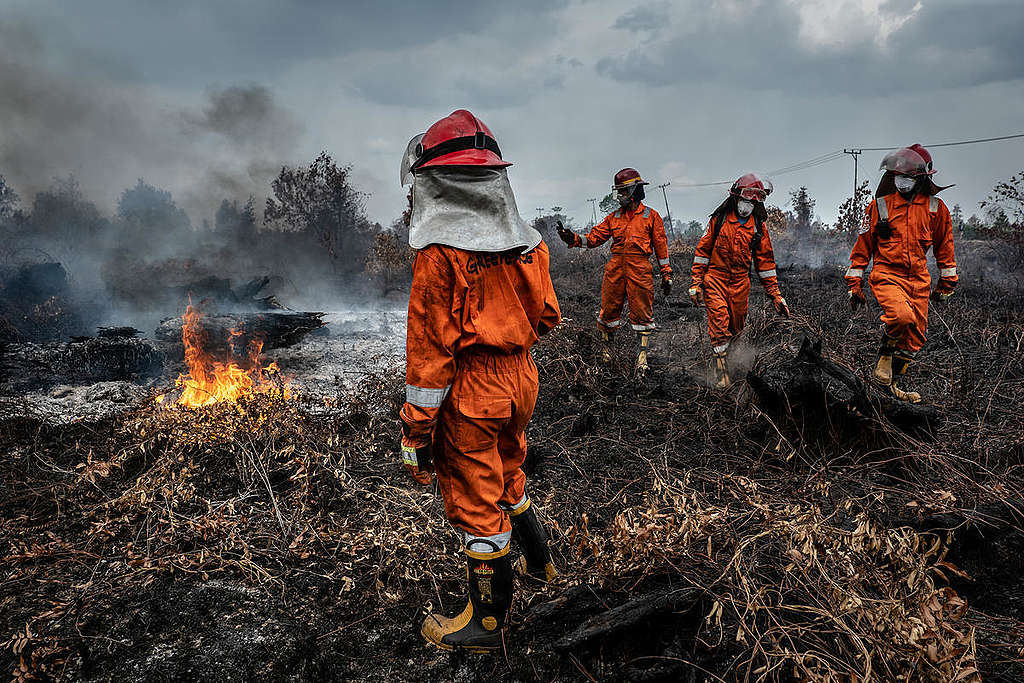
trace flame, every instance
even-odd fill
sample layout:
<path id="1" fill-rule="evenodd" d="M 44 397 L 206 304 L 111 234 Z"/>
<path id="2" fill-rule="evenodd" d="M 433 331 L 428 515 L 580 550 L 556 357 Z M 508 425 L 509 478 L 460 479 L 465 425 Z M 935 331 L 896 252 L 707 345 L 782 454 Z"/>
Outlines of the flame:
<path id="1" fill-rule="evenodd" d="M 262 340 L 252 338 L 245 347 L 245 368 L 232 358 L 219 360 L 209 351 L 205 332 L 200 323 L 202 315 L 190 302 L 183 316 L 182 336 L 188 373 L 180 374 L 176 381 L 181 393 L 175 404 L 191 408 L 201 407 L 224 401 L 236 402 L 239 398 L 252 393 L 279 393 L 286 399 L 291 397 L 291 390 L 283 380 L 277 364 L 272 362 L 264 368 L 260 360 L 263 344 Z M 231 330 L 229 347 L 235 348 L 235 342 L 243 333 L 239 330 Z M 164 396 L 159 396 L 156 403 L 163 403 Z"/>

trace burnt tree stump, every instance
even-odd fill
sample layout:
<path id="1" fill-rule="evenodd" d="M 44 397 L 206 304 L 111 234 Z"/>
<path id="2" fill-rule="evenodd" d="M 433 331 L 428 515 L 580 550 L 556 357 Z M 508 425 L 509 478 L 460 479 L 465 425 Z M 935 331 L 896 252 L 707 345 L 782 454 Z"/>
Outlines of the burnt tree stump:
<path id="1" fill-rule="evenodd" d="M 763 407 L 775 414 L 781 414 L 805 424 L 844 417 L 861 422 L 865 420 L 891 424 L 903 432 L 919 437 L 934 435 L 942 420 L 942 412 L 934 406 L 907 403 L 862 380 L 854 371 L 835 362 L 823 354 L 820 341 L 815 343 L 806 338 L 795 357 L 786 362 L 762 372 L 751 370 L 746 378 Z"/>

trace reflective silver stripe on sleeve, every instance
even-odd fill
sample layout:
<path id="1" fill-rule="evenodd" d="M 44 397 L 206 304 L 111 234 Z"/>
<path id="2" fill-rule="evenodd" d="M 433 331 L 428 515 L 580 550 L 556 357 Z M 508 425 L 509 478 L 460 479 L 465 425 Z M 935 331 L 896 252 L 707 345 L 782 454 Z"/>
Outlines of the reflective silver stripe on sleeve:
<path id="1" fill-rule="evenodd" d="M 864 273 L 864 270 L 859 268 L 852 268 L 852 267 L 848 269 L 844 277 L 862 277 Z"/>
<path id="2" fill-rule="evenodd" d="M 666 258 L 664 259 L 660 259 L 659 257 L 658 262 L 660 266 L 670 265 L 670 259 Z"/>
<path id="3" fill-rule="evenodd" d="M 436 408 L 441 406 L 451 388 L 451 385 L 441 388 L 424 388 L 406 384 L 406 402 L 419 407 L 426 408 Z"/>
<path id="4" fill-rule="evenodd" d="M 710 259 L 705 257 L 695 256 L 693 262 L 695 264 L 701 265 L 705 265 L 709 264 Z"/>
<path id="5" fill-rule="evenodd" d="M 651 213 L 651 209 L 650 208 L 645 206 L 645 208 L 643 214 L 642 214 L 644 218 L 649 218 Z"/>
<path id="6" fill-rule="evenodd" d="M 876 209 L 877 207 L 879 221 L 883 221 L 888 220 L 887 204 L 884 197 L 878 197 L 876 200 Z"/>
<path id="7" fill-rule="evenodd" d="M 929 198 L 929 212 L 933 213 L 937 212 L 938 208 L 938 204 L 939 198 L 932 194 Z"/>
<path id="8" fill-rule="evenodd" d="M 771 277 L 776 277 L 777 275 L 776 269 L 769 270 L 763 271 L 758 271 L 758 274 L 761 279 L 765 279 Z"/>
<path id="9" fill-rule="evenodd" d="M 957 270 L 956 266 L 951 268 L 941 268 L 939 272 L 940 276 L 944 278 L 947 277 L 953 277 L 957 276 Z"/>

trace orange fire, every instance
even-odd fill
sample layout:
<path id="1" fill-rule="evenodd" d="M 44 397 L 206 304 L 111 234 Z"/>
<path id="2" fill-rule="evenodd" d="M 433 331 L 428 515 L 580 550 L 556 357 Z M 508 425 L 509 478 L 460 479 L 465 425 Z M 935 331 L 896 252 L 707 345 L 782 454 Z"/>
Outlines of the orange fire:
<path id="1" fill-rule="evenodd" d="M 223 401 L 234 402 L 245 395 L 253 393 L 279 393 L 285 398 L 291 398 L 291 392 L 276 363 L 271 363 L 264 369 L 260 360 L 263 342 L 255 338 L 246 345 L 244 367 L 240 365 L 233 359 L 217 360 L 207 348 L 205 332 L 200 323 L 202 314 L 189 303 L 183 316 L 182 336 L 188 373 L 179 375 L 175 383 L 182 391 L 175 405 L 195 408 Z M 241 336 L 242 332 L 238 330 L 231 330 L 232 339 Z M 159 396 L 157 402 L 162 403 L 165 396 Z"/>

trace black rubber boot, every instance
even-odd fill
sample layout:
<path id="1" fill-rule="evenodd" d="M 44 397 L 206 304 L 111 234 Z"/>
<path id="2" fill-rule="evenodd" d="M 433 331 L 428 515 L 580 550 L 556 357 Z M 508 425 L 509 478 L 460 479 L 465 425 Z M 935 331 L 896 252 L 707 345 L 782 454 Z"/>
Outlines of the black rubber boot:
<path id="1" fill-rule="evenodd" d="M 516 572 L 522 576 L 527 576 L 543 582 L 551 581 L 558 573 L 552 561 L 547 544 L 548 536 L 546 530 L 537 515 L 531 500 L 527 499 L 526 504 L 509 513 L 512 526 L 513 538 L 519 545 L 523 554 L 515 564 Z"/>
<path id="2" fill-rule="evenodd" d="M 426 640 L 446 650 L 491 651 L 501 649 L 503 628 L 512 599 L 512 565 L 509 553 L 511 543 L 503 549 L 495 552 L 482 553 L 467 550 L 469 599 L 465 608 L 458 616 L 451 618 L 433 614 L 427 617 L 422 626 L 421 633 Z"/>

